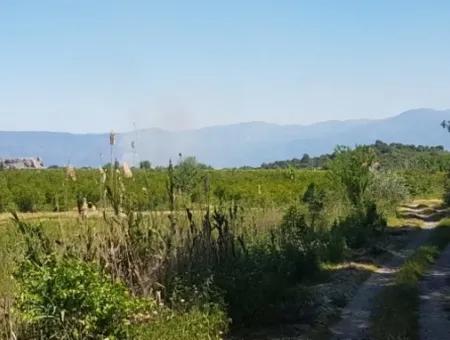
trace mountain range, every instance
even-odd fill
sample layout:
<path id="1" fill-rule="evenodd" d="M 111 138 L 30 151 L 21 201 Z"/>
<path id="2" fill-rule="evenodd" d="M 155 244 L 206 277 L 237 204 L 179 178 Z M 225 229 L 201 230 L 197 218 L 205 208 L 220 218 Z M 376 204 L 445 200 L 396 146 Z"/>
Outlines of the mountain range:
<path id="1" fill-rule="evenodd" d="M 154 165 L 167 165 L 170 159 L 177 159 L 180 153 L 185 156 L 193 155 L 201 162 L 217 168 L 247 166 L 258 166 L 262 163 L 301 157 L 305 153 L 314 156 L 332 152 L 336 145 L 354 146 L 361 144 L 370 144 L 378 140 L 390 143 L 395 142 L 407 144 L 436 145 L 443 145 L 446 149 L 450 149 L 450 134 L 439 125 L 444 120 L 450 120 L 450 110 L 414 109 L 389 118 L 339 121 L 329 121 L 308 125 L 282 125 L 260 122 L 254 122 L 217 126 L 181 131 L 171 131 L 153 128 L 118 134 L 113 158 L 133 164 L 141 160 L 148 160 Z M 39 156 L 48 165 L 98 166 L 110 162 L 109 134 L 73 134 L 61 132 L 16 132 L 0 131 L 0 158 L 10 158 Z M 135 146 L 135 153 L 131 145 L 133 141 Z"/>

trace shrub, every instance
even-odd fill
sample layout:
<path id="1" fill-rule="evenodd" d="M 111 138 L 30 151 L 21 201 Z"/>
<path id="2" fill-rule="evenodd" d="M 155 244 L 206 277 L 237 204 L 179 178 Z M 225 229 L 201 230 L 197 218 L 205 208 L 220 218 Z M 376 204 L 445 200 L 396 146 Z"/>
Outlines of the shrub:
<path id="1" fill-rule="evenodd" d="M 24 338 L 93 339 L 220 339 L 220 335 L 227 330 L 228 321 L 220 305 L 211 303 L 200 305 L 187 300 L 180 299 L 181 307 L 170 309 L 158 304 L 153 300 L 135 298 L 130 295 L 123 284 L 111 282 L 109 278 L 101 273 L 95 266 L 73 258 L 58 259 L 54 256 L 47 256 L 41 266 L 31 261 L 24 261 L 15 276 L 19 284 L 16 306 L 16 314 L 20 323 L 19 336 Z"/>
<path id="2" fill-rule="evenodd" d="M 446 176 L 444 186 L 445 184 L 444 191 L 443 199 L 446 206 L 450 206 L 450 171 L 448 171 Z"/>
<path id="3" fill-rule="evenodd" d="M 223 335 L 227 328 L 227 321 L 224 313 L 220 308 L 215 308 L 207 312 L 202 311 L 194 307 L 191 311 L 180 314 L 172 313 L 149 324 L 145 324 L 134 327 L 130 333 L 130 339 L 145 340 L 151 339 L 166 340 L 189 340 L 193 339 L 204 340 L 216 340 L 223 339 Z"/>
<path id="4" fill-rule="evenodd" d="M 20 212 L 34 212 L 38 210 L 40 205 L 45 199 L 44 195 L 36 189 L 28 188 L 25 185 L 14 189 L 14 200 L 15 204 Z"/>
<path id="5" fill-rule="evenodd" d="M 368 191 L 369 200 L 376 203 L 379 210 L 384 213 L 393 213 L 400 202 L 407 200 L 410 194 L 405 179 L 399 175 L 391 171 L 374 171 L 373 174 L 372 180 L 369 186 Z"/>
<path id="6" fill-rule="evenodd" d="M 325 206 L 325 197 L 326 195 L 324 190 L 318 189 L 315 183 L 311 183 L 308 187 L 302 198 L 303 203 L 307 204 L 309 212 L 310 218 L 310 222 L 312 229 L 316 228 L 316 225 L 322 214 Z"/>
<path id="7" fill-rule="evenodd" d="M 325 261 L 334 262 L 338 262 L 344 259 L 345 254 L 347 249 L 347 245 L 346 240 L 343 234 L 337 225 L 335 224 L 327 234 L 326 232 L 324 236 L 325 242 L 325 246 L 322 252 L 322 257 Z"/>
<path id="8" fill-rule="evenodd" d="M 367 198 L 367 190 L 372 178 L 372 167 L 375 161 L 375 153 L 370 147 L 360 146 L 353 150 L 346 147 L 338 147 L 335 151 L 335 158 L 329 163 L 330 175 L 333 181 L 337 184 L 341 186 L 346 197 L 354 208 L 358 208 L 364 205 Z"/>
<path id="9" fill-rule="evenodd" d="M 299 206 L 291 206 L 283 217 L 279 232 L 280 236 L 280 248 L 287 266 L 286 270 L 288 275 L 298 279 L 302 278 L 307 274 L 317 271 L 319 267 L 319 262 L 318 251 L 321 245 L 321 240 L 311 227 L 307 224 L 304 211 Z"/>
<path id="10" fill-rule="evenodd" d="M 338 230 L 345 238 L 347 244 L 352 248 L 358 248 L 363 246 L 368 242 L 371 237 L 381 234 L 384 230 L 387 224 L 386 219 L 379 213 L 375 204 L 371 203 L 367 208 L 357 210 L 352 213 L 337 225 Z"/>
<path id="11" fill-rule="evenodd" d="M 59 260 L 54 256 L 48 256 L 41 265 L 29 260 L 24 261 L 16 274 L 19 288 L 16 306 L 18 318 L 22 323 L 21 336 L 25 338 L 34 338 L 39 334 L 40 338 L 76 339 L 125 338 L 133 317 L 141 312 L 149 312 L 149 307 L 156 308 L 154 304 L 131 297 L 123 285 L 119 283 L 113 283 L 100 273 L 94 266 L 72 258 L 66 258 Z"/>
<path id="12" fill-rule="evenodd" d="M 12 194 L 8 187 L 7 182 L 5 177 L 0 172 L 0 213 L 3 212 L 7 211 L 9 209 L 13 208 L 12 198 Z"/>

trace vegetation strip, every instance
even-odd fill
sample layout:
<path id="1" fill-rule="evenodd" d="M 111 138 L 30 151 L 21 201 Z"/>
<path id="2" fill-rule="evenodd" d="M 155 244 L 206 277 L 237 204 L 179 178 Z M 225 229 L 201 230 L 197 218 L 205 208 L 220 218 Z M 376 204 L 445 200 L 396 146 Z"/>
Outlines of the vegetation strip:
<path id="1" fill-rule="evenodd" d="M 379 166 L 375 151 L 366 147 L 349 148 L 339 147 L 327 171 L 258 170 L 254 171 L 218 171 L 206 169 L 189 157 L 163 170 L 132 170 L 118 164 L 99 170 L 43 170 L 39 172 L 0 172 L 0 185 L 4 190 L 3 210 L 33 211 L 40 214 L 50 209 L 56 212 L 56 219 L 42 216 L 24 220 L 18 214 L 1 224 L 1 257 L 0 300 L 5 302 L 0 312 L 0 338 L 13 339 L 59 338 L 162 339 L 219 339 L 244 329 L 261 329 L 261 325 L 274 325 L 272 329 L 288 327 L 274 335 L 299 336 L 337 316 L 366 274 L 369 268 L 338 269 L 336 273 L 323 272 L 320 264 L 327 263 L 338 267 L 343 262 L 360 261 L 384 253 L 376 244 L 396 240 L 386 233 L 386 217 L 400 203 L 417 194 L 400 173 L 390 172 Z M 369 290 L 371 298 L 365 304 L 367 325 L 376 291 Z M 427 239 L 420 236 L 420 241 L 407 248 L 414 250 Z M 60 178 L 57 182 L 49 181 L 53 176 Z M 329 284 L 334 278 L 339 285 Z M 289 325 L 303 325 L 299 329 Z M 62 217 L 61 211 L 70 211 Z"/>
<path id="2" fill-rule="evenodd" d="M 391 286 L 386 287 L 377 299 L 378 303 L 372 316 L 371 334 L 373 339 L 419 339 L 419 330 L 418 313 L 420 301 L 419 281 L 425 272 L 450 242 L 450 220 L 443 220 L 432 232 L 426 243 L 422 246 L 408 259 L 395 276 L 395 283 Z"/>

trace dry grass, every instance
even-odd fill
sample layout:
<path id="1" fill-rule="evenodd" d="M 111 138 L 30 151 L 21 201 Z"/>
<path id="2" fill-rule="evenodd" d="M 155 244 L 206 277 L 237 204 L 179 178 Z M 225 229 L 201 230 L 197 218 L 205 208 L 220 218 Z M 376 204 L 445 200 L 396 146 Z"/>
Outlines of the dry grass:
<path id="1" fill-rule="evenodd" d="M 328 271 L 335 271 L 346 270 L 351 269 L 364 271 L 373 273 L 377 272 L 382 269 L 381 268 L 381 267 L 373 263 L 367 263 L 357 262 L 349 261 L 351 262 L 346 262 L 335 264 L 325 263 L 327 264 L 322 264 L 322 269 Z"/>

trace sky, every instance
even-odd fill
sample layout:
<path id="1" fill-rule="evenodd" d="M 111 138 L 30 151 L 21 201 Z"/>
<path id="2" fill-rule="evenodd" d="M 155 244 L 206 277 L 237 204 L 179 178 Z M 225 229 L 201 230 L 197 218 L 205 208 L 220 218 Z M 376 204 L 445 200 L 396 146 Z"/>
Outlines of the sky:
<path id="1" fill-rule="evenodd" d="M 263 121 L 284 124 L 304 124 L 333 119 L 378 118 L 388 117 L 409 109 L 424 107 L 439 109 L 450 108 L 450 1 L 356 0 L 267 1 L 261 0 L 229 1 L 170 1 L 76 0 L 34 1 L 0 0 L 0 130 L 35 130 L 81 132 L 129 131 L 135 126 L 139 128 L 157 127 L 174 130 L 251 121 Z"/>

